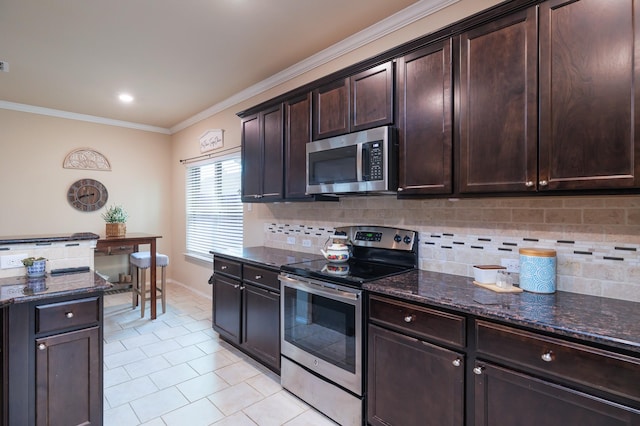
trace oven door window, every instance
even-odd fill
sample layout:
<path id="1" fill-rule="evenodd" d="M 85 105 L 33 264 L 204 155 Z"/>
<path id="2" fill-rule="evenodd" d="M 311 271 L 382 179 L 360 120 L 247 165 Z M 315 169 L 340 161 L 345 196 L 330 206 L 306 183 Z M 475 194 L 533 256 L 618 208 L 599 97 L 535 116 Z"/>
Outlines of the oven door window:
<path id="1" fill-rule="evenodd" d="M 357 173 L 357 145 L 352 145 L 345 147 L 319 151 L 310 153 L 308 158 L 309 176 L 308 180 L 310 185 L 315 185 L 339 183 L 357 182 L 358 178 Z"/>
<path id="2" fill-rule="evenodd" d="M 284 287 L 284 340 L 304 351 L 352 373 L 356 372 L 356 309 L 354 305 L 289 287 Z"/>

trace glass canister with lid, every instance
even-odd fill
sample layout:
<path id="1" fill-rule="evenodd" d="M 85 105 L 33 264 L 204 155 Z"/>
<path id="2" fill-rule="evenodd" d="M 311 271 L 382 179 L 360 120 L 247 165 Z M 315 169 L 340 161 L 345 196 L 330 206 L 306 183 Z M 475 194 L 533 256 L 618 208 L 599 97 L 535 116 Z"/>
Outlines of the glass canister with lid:
<path id="1" fill-rule="evenodd" d="M 522 248 L 519 250 L 520 260 L 520 286 L 523 290 L 536 293 L 554 293 L 556 290 L 556 263 L 557 265 L 556 251 L 552 249 L 536 248 Z"/>

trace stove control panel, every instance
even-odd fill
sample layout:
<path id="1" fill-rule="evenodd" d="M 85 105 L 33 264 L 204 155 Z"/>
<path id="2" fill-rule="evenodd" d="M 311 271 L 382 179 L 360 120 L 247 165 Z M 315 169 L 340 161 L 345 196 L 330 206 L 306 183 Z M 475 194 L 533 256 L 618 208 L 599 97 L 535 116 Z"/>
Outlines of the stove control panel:
<path id="1" fill-rule="evenodd" d="M 350 227 L 342 227 L 335 230 L 336 235 L 344 235 L 348 237 L 351 244 L 355 246 L 366 247 L 371 247 L 396 250 L 413 251 L 417 244 L 418 236 L 417 232 L 409 230 L 379 226 L 352 226 Z"/>
<path id="2" fill-rule="evenodd" d="M 355 240 L 360 241 L 374 241 L 378 242 L 381 241 L 382 237 L 382 233 L 380 232 L 361 231 L 357 231 L 356 233 Z"/>

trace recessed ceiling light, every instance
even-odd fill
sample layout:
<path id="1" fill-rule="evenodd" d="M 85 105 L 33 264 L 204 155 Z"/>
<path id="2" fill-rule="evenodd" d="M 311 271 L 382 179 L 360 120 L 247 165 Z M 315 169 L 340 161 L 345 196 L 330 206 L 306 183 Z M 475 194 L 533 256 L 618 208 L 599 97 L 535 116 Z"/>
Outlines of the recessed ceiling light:
<path id="1" fill-rule="evenodd" d="M 132 95 L 126 93 L 122 93 L 118 95 L 119 100 L 124 103 L 129 103 L 133 101 L 134 99 Z"/>

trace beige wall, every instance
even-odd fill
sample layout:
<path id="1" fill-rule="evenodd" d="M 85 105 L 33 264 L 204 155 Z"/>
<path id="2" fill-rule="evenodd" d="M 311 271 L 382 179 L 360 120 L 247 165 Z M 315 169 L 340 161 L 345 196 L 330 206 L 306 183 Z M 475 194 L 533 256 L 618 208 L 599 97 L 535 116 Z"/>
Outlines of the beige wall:
<path id="1" fill-rule="evenodd" d="M 121 203 L 131 216 L 126 226 L 130 232 L 158 233 L 164 236 L 158 243 L 159 250 L 167 251 L 171 246 L 170 186 L 171 180 L 169 171 L 170 149 L 170 136 L 149 132 L 0 109 L 0 183 L 0 203 L 0 236 L 37 235 L 59 233 L 92 232 L 104 235 L 104 223 L 99 212 L 79 212 L 66 201 L 67 190 L 72 183 L 82 178 L 93 178 L 104 184 L 109 192 L 108 205 Z M 85 146 L 103 154 L 111 163 L 112 171 L 76 170 L 62 168 L 63 161 L 68 153 Z"/>

